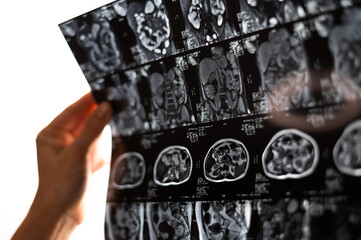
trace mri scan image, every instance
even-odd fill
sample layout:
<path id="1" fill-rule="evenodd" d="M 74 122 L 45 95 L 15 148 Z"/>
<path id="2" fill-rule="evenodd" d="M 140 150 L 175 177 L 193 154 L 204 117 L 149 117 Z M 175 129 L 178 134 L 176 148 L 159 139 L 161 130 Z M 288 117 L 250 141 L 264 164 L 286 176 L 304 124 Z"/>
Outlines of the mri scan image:
<path id="1" fill-rule="evenodd" d="M 242 203 L 238 201 L 213 201 L 203 202 L 197 201 L 195 207 L 196 217 L 199 233 L 199 240 L 244 240 L 248 239 L 247 236 L 250 225 L 251 213 L 251 206 L 250 202 Z"/>
<path id="2" fill-rule="evenodd" d="M 239 117 L 244 114 L 247 114 L 249 111 L 245 96 L 245 92 L 242 73 L 239 66 L 239 62 L 232 52 L 228 51 L 226 52 L 222 46 L 214 46 L 211 50 L 211 57 L 205 57 L 200 61 L 198 70 L 200 82 L 202 102 L 203 105 L 206 110 L 205 119 L 200 120 L 205 122 L 210 121 L 217 121 L 230 119 Z"/>
<path id="3" fill-rule="evenodd" d="M 249 163 L 249 154 L 243 143 L 237 140 L 228 138 L 219 140 L 210 147 L 204 161 L 203 167 L 204 171 L 204 175 L 207 180 L 213 182 L 229 182 L 238 180 L 242 178 L 246 175 L 248 169 Z"/>
<path id="4" fill-rule="evenodd" d="M 268 41 L 262 43 L 257 51 L 257 61 L 261 76 L 261 92 L 265 95 L 269 111 L 278 111 L 309 106 L 314 104 L 313 98 L 311 94 L 311 84 L 307 69 L 307 56 L 301 41 L 296 37 L 291 35 L 288 30 L 281 28 L 281 29 L 269 31 Z"/>
<path id="5" fill-rule="evenodd" d="M 146 213 L 150 235 L 150 240 L 190 240 L 191 238 L 192 205 L 190 202 L 181 203 L 177 202 L 160 202 L 156 203 L 148 202 L 146 205 Z"/>
<path id="6" fill-rule="evenodd" d="M 152 100 L 151 125 L 154 130 L 174 128 L 176 127 L 183 126 L 195 123 L 195 119 L 191 108 L 190 99 L 188 95 L 183 73 L 179 68 L 173 67 L 163 74 L 156 72 L 152 73 L 149 78 L 149 82 L 152 94 Z"/>
<path id="7" fill-rule="evenodd" d="M 359 54 L 361 51 L 361 34 L 359 30 L 359 27 L 361 23 L 361 11 L 360 7 L 345 11 L 342 17 L 342 25 L 336 25 L 331 31 L 329 38 L 329 46 L 334 58 L 334 70 L 332 77 L 336 88 L 340 91 L 347 86 L 348 82 L 352 82 L 355 86 L 351 87 L 357 89 L 357 92 L 360 92 L 361 82 L 361 55 Z M 359 98 L 359 93 L 354 98 L 352 95 L 353 89 L 344 89 L 344 94 L 347 94 L 349 99 Z"/>
<path id="8" fill-rule="evenodd" d="M 333 227 L 332 225 L 334 240 L 356 240 L 361 239 L 361 208 L 359 203 L 351 203 L 347 204 L 338 204 L 335 211 L 333 219 Z"/>
<path id="9" fill-rule="evenodd" d="M 144 205 L 141 203 L 132 203 L 122 202 L 120 203 L 107 203 L 106 210 L 106 240 L 123 240 L 125 239 L 130 240 L 143 240 L 144 212 Z"/>
<path id="10" fill-rule="evenodd" d="M 192 158 L 188 149 L 182 146 L 169 146 L 162 151 L 159 155 L 155 163 L 154 168 L 154 179 L 155 183 L 161 186 L 178 185 L 183 183 L 187 181 L 190 177 L 192 170 Z"/>
<path id="11" fill-rule="evenodd" d="M 338 5 L 337 2 L 338 1 L 340 0 L 304 0 L 304 3 L 308 13 L 312 14 L 316 14 L 322 12 L 328 11 L 331 10 L 336 9 L 337 5 Z M 346 2 L 341 0 L 340 2 Z"/>
<path id="12" fill-rule="evenodd" d="M 339 139 L 334 147 L 333 152 L 333 156 L 334 162 L 339 171 L 346 175 L 355 176 L 361 176 L 361 119 L 352 123 L 347 126 Z"/>
<path id="13" fill-rule="evenodd" d="M 112 73 L 123 68 L 124 66 L 123 58 L 119 43 L 116 39 L 116 37 L 107 19 L 103 16 L 101 8 L 99 10 L 91 12 L 89 14 L 70 21 L 61 25 L 61 30 L 66 37 L 70 37 L 75 40 L 73 44 L 77 44 L 82 50 L 77 53 L 82 52 L 87 60 L 78 58 L 79 63 L 82 70 L 88 80 L 93 80 L 97 77 Z"/>
<path id="14" fill-rule="evenodd" d="M 296 0 L 290 0 L 286 1 L 280 0 L 240 0 L 241 13 L 240 14 L 242 22 L 241 25 L 243 34 L 249 33 L 278 25 L 278 24 L 293 21 L 306 16 L 306 14 L 301 2 L 302 1 Z"/>
<path id="15" fill-rule="evenodd" d="M 315 140 L 307 134 L 295 129 L 286 129 L 279 132 L 274 135 L 264 151 L 262 157 L 262 164 L 265 174 L 269 177 L 275 179 L 296 179 L 305 177 L 313 173 L 319 161 L 319 148 Z"/>
<path id="16" fill-rule="evenodd" d="M 127 77 L 126 81 L 122 81 L 122 77 L 118 75 L 114 75 L 110 76 L 111 80 L 114 84 L 106 89 L 107 91 L 107 99 L 112 105 L 114 109 L 114 114 L 111 120 L 112 131 L 112 135 L 117 137 L 122 136 L 128 136 L 136 133 L 140 133 L 144 132 L 149 129 L 149 123 L 148 123 L 144 107 L 141 101 L 141 98 L 137 86 L 136 81 L 136 73 L 133 71 L 126 72 Z"/>
<path id="17" fill-rule="evenodd" d="M 228 21 L 228 15 L 227 0 L 180 0 L 181 7 L 186 29 L 187 35 L 187 48 L 192 49 L 197 47 L 227 39 L 233 37 L 237 35 L 232 23 Z"/>
<path id="18" fill-rule="evenodd" d="M 310 226 L 309 207 L 309 203 L 307 200 L 291 199 L 282 199 L 277 202 L 273 204 L 269 203 L 265 203 L 259 202 L 258 206 L 257 206 L 259 214 L 260 222 L 260 230 L 258 233 L 258 239 L 267 240 L 273 240 L 286 239 L 299 240 L 310 239 Z"/>
<path id="19" fill-rule="evenodd" d="M 142 155 L 136 152 L 129 152 L 125 153 L 118 157 L 112 167 L 111 178 L 111 185 L 112 187 L 120 190 L 125 189 L 129 189 L 134 188 L 140 185 L 143 181 L 145 174 L 146 169 L 146 165 L 144 159 Z"/>
<path id="20" fill-rule="evenodd" d="M 172 47 L 170 22 L 166 8 L 162 0 L 148 0 L 146 1 L 128 1 L 128 6 L 127 19 L 130 26 L 136 37 L 139 46 L 145 54 L 146 59 L 142 59 L 142 63 L 147 62 L 145 61 L 158 59 L 169 55 Z"/>

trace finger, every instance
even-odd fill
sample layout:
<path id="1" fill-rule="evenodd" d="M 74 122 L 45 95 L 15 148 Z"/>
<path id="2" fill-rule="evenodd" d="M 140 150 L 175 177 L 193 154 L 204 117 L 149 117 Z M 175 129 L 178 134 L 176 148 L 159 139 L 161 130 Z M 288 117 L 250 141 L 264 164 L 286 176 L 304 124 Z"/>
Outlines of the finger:
<path id="1" fill-rule="evenodd" d="M 83 127 L 90 114 L 93 112 L 97 105 L 95 102 L 93 97 L 91 93 L 88 93 L 67 108 L 52 121 L 48 126 L 48 128 L 58 130 L 65 131 L 72 134 L 73 136 L 77 136 Z"/>
<path id="2" fill-rule="evenodd" d="M 87 154 L 92 143 L 99 137 L 107 123 L 108 123 L 112 115 L 112 110 L 111 105 L 107 102 L 102 102 L 98 107 L 89 117 L 84 127 L 80 133 L 76 138 L 71 146 L 73 148 L 76 148 L 71 150 L 77 151 L 81 154 Z"/>

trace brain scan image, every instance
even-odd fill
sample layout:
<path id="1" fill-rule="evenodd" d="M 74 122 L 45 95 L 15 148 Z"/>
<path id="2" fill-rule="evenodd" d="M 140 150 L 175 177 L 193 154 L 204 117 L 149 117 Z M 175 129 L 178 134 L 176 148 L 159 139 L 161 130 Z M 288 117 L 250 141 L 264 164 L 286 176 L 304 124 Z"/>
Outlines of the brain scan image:
<path id="1" fill-rule="evenodd" d="M 190 177 L 192 170 L 192 158 L 188 149 L 182 146 L 169 146 L 162 151 L 159 155 L 155 163 L 154 168 L 154 179 L 155 183 L 161 186 L 178 185 L 183 183 L 187 181 Z"/>
<path id="2" fill-rule="evenodd" d="M 196 216 L 197 223 L 199 231 L 199 240 L 244 240 L 248 239 L 247 236 L 250 225 L 251 213 L 251 206 L 250 202 L 242 203 L 238 201 L 216 201 L 202 202 L 198 201 L 195 206 Z"/>
<path id="3" fill-rule="evenodd" d="M 283 199 L 273 204 L 260 202 L 257 207 L 258 209 L 260 221 L 260 230 L 258 233 L 258 239 L 270 240 L 289 239 L 297 240 L 310 239 L 310 230 L 309 203 L 307 200 L 289 199 Z"/>
<path id="4" fill-rule="evenodd" d="M 181 7 L 183 16 L 185 21 L 186 28 L 188 34 L 187 45 L 188 49 L 192 49 L 196 47 L 216 42 L 230 38 L 236 36 L 237 34 L 232 24 L 228 22 L 228 17 L 227 0 L 180 0 Z"/>
<path id="5" fill-rule="evenodd" d="M 195 122 L 195 119 L 192 111 L 188 94 L 184 79 L 183 73 L 178 68 L 174 67 L 169 70 L 164 74 L 156 72 L 150 75 L 149 79 L 152 96 L 152 114 L 151 112 L 152 129 L 156 130 L 173 128 L 188 125 Z"/>
<path id="6" fill-rule="evenodd" d="M 135 84 L 135 79 L 125 82 L 120 83 L 119 81 L 120 77 L 114 74 L 112 82 L 115 78 L 116 86 L 111 86 L 107 88 L 107 100 L 111 102 L 114 109 L 114 114 L 111 120 L 111 124 L 113 133 L 113 136 L 127 136 L 131 135 L 135 133 L 141 133 L 149 129 L 149 124 L 147 121 L 146 114 L 143 106 L 141 100 L 136 83 Z M 129 73 L 129 75 L 135 75 L 134 71 L 133 73 Z"/>
<path id="7" fill-rule="evenodd" d="M 295 129 L 285 129 L 275 134 L 263 152 L 262 159 L 263 170 L 268 177 L 275 179 L 296 179 L 305 177 L 313 173 L 319 160 L 319 148 L 315 140 L 310 136 L 302 132 Z"/>
<path id="8" fill-rule="evenodd" d="M 328 11 L 336 8 L 337 6 L 336 2 L 340 0 L 304 0 L 304 3 L 307 10 L 310 14 L 316 14 L 322 12 Z M 340 2 L 346 2 L 341 0 Z"/>
<path id="9" fill-rule="evenodd" d="M 86 20 L 84 20 L 77 30 L 75 37 L 78 44 L 84 51 L 91 66 L 87 67 L 93 67 L 98 74 L 99 75 L 112 73 L 119 70 L 123 67 L 122 53 L 120 50 L 118 43 L 107 19 L 103 17 L 96 10 L 95 12 L 91 12 Z"/>
<path id="10" fill-rule="evenodd" d="M 205 118 L 200 121 L 217 121 L 230 119 L 239 117 L 249 112 L 248 106 L 245 97 L 245 91 L 242 76 L 237 58 L 231 52 L 227 52 L 220 46 L 216 46 L 211 48 L 212 57 L 205 57 L 200 62 L 198 70 L 201 88 L 202 103 L 206 111 Z"/>
<path id="11" fill-rule="evenodd" d="M 123 154 L 117 158 L 112 168 L 111 177 L 111 185 L 112 187 L 120 190 L 125 189 L 130 189 L 134 188 L 138 186 L 143 182 L 145 174 L 146 169 L 146 165 L 144 159 L 142 155 L 136 152 L 129 152 Z"/>
<path id="12" fill-rule="evenodd" d="M 335 145 L 333 151 L 333 156 L 334 162 L 337 168 L 344 174 L 352 176 L 361 176 L 361 119 L 352 123 L 347 126 Z"/>
<path id="13" fill-rule="evenodd" d="M 133 1 L 128 4 L 128 8 L 127 17 L 129 24 L 136 37 L 138 44 L 142 49 L 146 55 L 147 59 L 143 59 L 142 63 L 143 63 L 149 60 L 153 60 L 169 55 L 172 43 L 171 42 L 171 31 L 169 19 L 167 11 L 164 4 L 161 0 L 149 0 L 145 1 Z"/>
<path id="14" fill-rule="evenodd" d="M 314 104 L 313 98 L 311 95 L 311 84 L 307 69 L 307 56 L 301 41 L 297 37 L 293 36 L 286 29 L 282 28 L 277 30 L 273 30 L 269 32 L 268 41 L 262 43 L 257 51 L 257 61 L 261 76 L 261 92 L 265 94 L 268 107 L 270 111 L 279 111 L 283 110 L 310 106 Z"/>
<path id="15" fill-rule="evenodd" d="M 361 8 L 356 8 L 347 11 L 346 10 L 342 17 L 342 25 L 336 25 L 331 31 L 329 38 L 329 46 L 331 51 L 334 58 L 334 71 L 332 75 L 333 80 L 336 84 L 336 88 L 340 89 L 346 84 L 345 81 L 347 80 L 353 82 L 358 90 L 359 93 L 361 85 L 361 38 L 361 34 L 359 30 L 359 27 L 361 23 Z M 349 94 L 350 90 L 346 93 Z"/>
<path id="16" fill-rule="evenodd" d="M 129 203 L 124 202 L 120 203 L 107 203 L 106 212 L 106 230 L 107 240 L 125 240 L 123 239 L 132 240 L 139 240 L 143 239 L 144 212 L 144 205 L 140 203 Z"/>
<path id="17" fill-rule="evenodd" d="M 205 178 L 209 181 L 214 182 L 229 182 L 238 180 L 242 178 L 246 175 L 248 169 L 249 163 L 249 154 L 243 143 L 237 140 L 233 139 L 221 139 L 212 145 L 209 150 L 205 158 L 203 166 Z"/>
<path id="18" fill-rule="evenodd" d="M 281 23 L 293 21 L 305 16 L 306 14 L 301 2 L 297 0 L 290 0 L 286 1 L 280 0 L 240 0 L 241 11 L 240 15 L 242 20 L 242 33 L 249 33 L 267 28 L 268 27 L 272 27 Z"/>
<path id="19" fill-rule="evenodd" d="M 146 205 L 146 212 L 148 223 L 149 230 L 150 234 L 150 240 L 190 240 L 191 238 L 192 203 L 166 202 L 161 202 L 155 203 L 147 202 Z"/>

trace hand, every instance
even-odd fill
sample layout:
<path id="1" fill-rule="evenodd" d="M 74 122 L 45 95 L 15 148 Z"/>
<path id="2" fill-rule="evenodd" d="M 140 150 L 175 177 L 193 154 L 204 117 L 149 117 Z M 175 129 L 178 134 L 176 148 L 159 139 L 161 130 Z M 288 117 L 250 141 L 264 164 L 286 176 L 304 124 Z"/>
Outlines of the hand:
<path id="1" fill-rule="evenodd" d="M 104 164 L 104 160 L 97 157 L 97 139 L 110 119 L 112 114 L 110 103 L 102 102 L 98 107 L 89 93 L 69 107 L 57 117 L 45 128 L 40 132 L 37 138 L 37 154 L 38 160 L 39 182 L 38 190 L 33 203 L 28 214 L 23 223 L 13 237 L 13 240 L 18 239 L 64 239 L 68 238 L 73 229 L 83 221 L 83 199 L 88 184 L 88 180 L 92 173 L 101 168 Z"/>

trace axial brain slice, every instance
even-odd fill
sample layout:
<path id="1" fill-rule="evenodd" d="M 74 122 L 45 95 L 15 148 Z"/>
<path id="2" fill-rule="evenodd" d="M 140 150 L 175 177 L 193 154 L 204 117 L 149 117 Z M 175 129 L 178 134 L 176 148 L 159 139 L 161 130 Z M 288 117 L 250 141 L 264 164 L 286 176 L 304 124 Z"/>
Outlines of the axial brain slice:
<path id="1" fill-rule="evenodd" d="M 232 139 L 222 139 L 213 144 L 209 150 L 205 158 L 204 163 L 204 174 L 206 179 L 213 182 L 235 181 L 244 177 L 248 169 L 249 161 L 249 155 L 247 150 L 243 144 L 239 141 Z"/>
<path id="2" fill-rule="evenodd" d="M 143 156 L 138 153 L 134 152 L 130 152 L 121 155 L 116 161 L 112 169 L 112 187 L 122 190 L 123 189 L 129 189 L 134 188 L 140 185 L 144 179 L 145 171 L 145 162 Z"/>
<path id="3" fill-rule="evenodd" d="M 304 133 L 294 129 L 287 129 L 277 133 L 271 140 L 267 146 L 262 156 L 262 163 L 265 174 L 269 177 L 277 179 L 300 178 L 310 175 L 315 169 L 318 162 L 319 154 L 319 149 L 315 140 L 310 136 Z"/>
<path id="4" fill-rule="evenodd" d="M 154 180 L 156 184 L 163 186 L 174 185 L 178 185 L 183 183 L 187 181 L 190 177 L 192 169 L 192 159 L 190 154 L 187 148 L 180 146 L 170 146 L 163 150 L 159 155 L 155 163 L 154 168 Z"/>
<path id="5" fill-rule="evenodd" d="M 337 142 L 333 150 L 333 156 L 336 167 L 343 173 L 348 175 L 355 176 L 361 176 L 361 120 L 359 120 L 353 123 L 352 123 L 346 128 L 341 136 Z"/>

